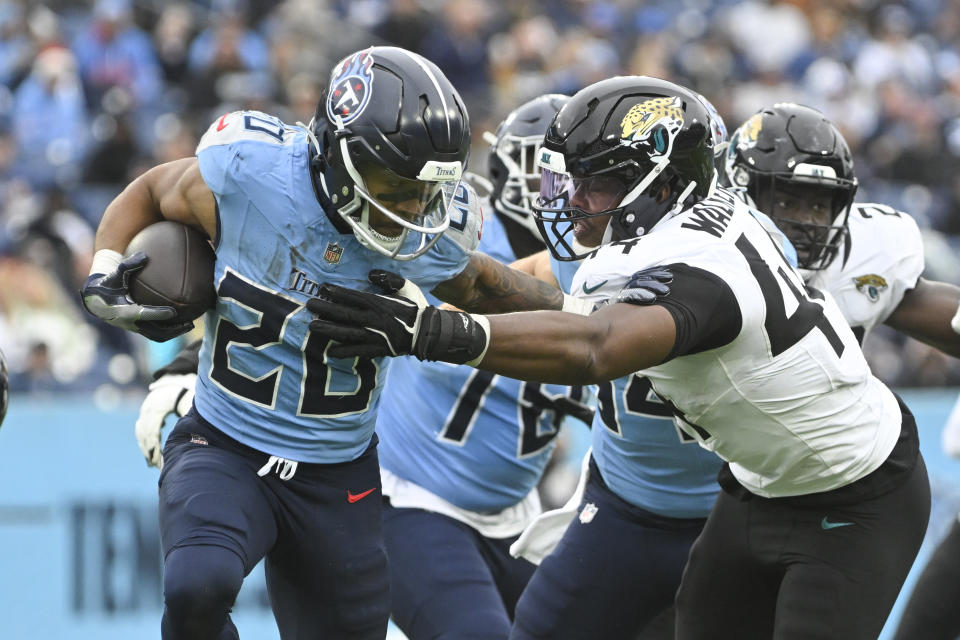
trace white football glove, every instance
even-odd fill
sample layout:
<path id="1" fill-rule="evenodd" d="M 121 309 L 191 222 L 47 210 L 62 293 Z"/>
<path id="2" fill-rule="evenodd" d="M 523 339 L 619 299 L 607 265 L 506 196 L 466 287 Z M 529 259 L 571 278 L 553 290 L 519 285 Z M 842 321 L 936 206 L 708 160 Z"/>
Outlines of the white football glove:
<path id="1" fill-rule="evenodd" d="M 135 431 L 138 444 L 149 466 L 163 467 L 161 433 L 166 417 L 172 413 L 179 417 L 183 416 L 192 406 L 195 391 L 196 373 L 186 374 L 167 374 L 150 384 L 149 391 L 142 404 L 135 426 Z"/>

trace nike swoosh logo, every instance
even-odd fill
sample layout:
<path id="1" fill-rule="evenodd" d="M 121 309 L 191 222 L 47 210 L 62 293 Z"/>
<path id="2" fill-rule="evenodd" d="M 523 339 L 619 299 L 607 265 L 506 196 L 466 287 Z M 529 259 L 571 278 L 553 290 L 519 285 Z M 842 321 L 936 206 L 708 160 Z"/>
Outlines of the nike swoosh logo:
<path id="1" fill-rule="evenodd" d="M 376 490 L 376 488 L 372 488 L 358 494 L 353 494 L 348 489 L 347 495 L 347 499 L 349 503 L 355 503 L 361 500 Z"/>
<path id="2" fill-rule="evenodd" d="M 856 523 L 850 522 L 830 522 L 827 517 L 824 517 L 820 523 L 823 530 L 829 530 L 834 528 L 854 525 Z"/>
<path id="3" fill-rule="evenodd" d="M 605 279 L 593 287 L 588 287 L 584 282 L 582 289 L 585 294 L 591 294 L 604 285 L 608 280 Z"/>
<path id="4" fill-rule="evenodd" d="M 225 115 L 222 115 L 217 125 L 217 132 L 221 131 L 228 126 L 228 123 L 224 122 L 227 114 L 223 114 Z"/>

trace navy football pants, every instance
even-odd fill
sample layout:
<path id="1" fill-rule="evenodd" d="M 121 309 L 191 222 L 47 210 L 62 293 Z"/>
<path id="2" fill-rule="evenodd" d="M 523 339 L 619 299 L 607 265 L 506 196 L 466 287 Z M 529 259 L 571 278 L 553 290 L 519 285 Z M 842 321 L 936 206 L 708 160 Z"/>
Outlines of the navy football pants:
<path id="1" fill-rule="evenodd" d="M 606 486 L 596 465 L 591 461 L 591 472 L 582 505 L 592 504 L 597 508 L 593 518 L 586 523 L 576 519 L 570 524 L 556 549 L 542 561 L 517 605 L 516 618 L 510 637 L 516 640 L 571 640 L 604 639 L 634 640 L 648 623 L 672 605 L 690 548 L 703 526 L 705 519 L 674 519 L 656 515 L 625 502 Z M 669 639 L 672 625 L 667 624 L 664 632 Z"/>
<path id="2" fill-rule="evenodd" d="M 164 563 L 164 612 L 161 631 L 164 640 L 225 640 L 239 637 L 228 615 L 244 578 L 264 556 L 268 595 L 283 640 L 382 639 L 386 633 L 389 609 L 389 578 L 382 536 L 380 480 L 375 441 L 357 460 L 331 465 L 300 464 L 294 476 L 283 481 L 275 471 L 257 476 L 270 456 L 238 443 L 210 425 L 193 410 L 178 422 L 164 448 L 165 465 L 160 477 L 159 515 Z M 372 489 L 364 498 L 355 498 Z"/>
<path id="3" fill-rule="evenodd" d="M 515 538 L 501 539 L 486 538 L 469 526 L 446 516 L 418 509 L 396 508 L 386 505 L 384 509 L 384 527 L 389 558 L 393 619 L 410 640 L 504 640 L 508 637 L 515 604 L 536 566 L 525 560 L 511 557 L 508 550 Z"/>

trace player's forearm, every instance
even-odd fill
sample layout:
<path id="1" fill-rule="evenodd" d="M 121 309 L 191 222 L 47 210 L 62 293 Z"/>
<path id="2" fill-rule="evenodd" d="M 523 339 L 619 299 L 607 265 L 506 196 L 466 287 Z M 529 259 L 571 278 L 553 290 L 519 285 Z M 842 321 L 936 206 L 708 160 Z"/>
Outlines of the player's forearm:
<path id="1" fill-rule="evenodd" d="M 459 276 L 438 286 L 432 292 L 439 298 L 469 312 L 493 314 L 527 310 L 562 309 L 564 300 L 562 292 L 555 287 L 523 272 L 513 269 L 483 254 L 477 253 Z"/>
<path id="2" fill-rule="evenodd" d="M 552 270 L 548 252 L 544 250 L 538 253 L 533 254 L 515 261 L 509 265 L 512 268 L 521 271 L 547 283 L 555 287 L 559 288 L 559 284 Z"/>
<path id="3" fill-rule="evenodd" d="M 214 237 L 216 230 L 216 208 L 214 196 L 203 180 L 196 158 L 184 158 L 154 167 L 133 181 L 107 207 L 97 232 L 95 250 L 108 249 L 122 252 L 137 233 L 151 224 L 165 219 L 185 224 L 203 231 L 210 238 Z"/>
<path id="4" fill-rule="evenodd" d="M 490 342 L 483 358 L 476 367 L 518 379 L 560 384 L 595 384 L 614 379 L 663 362 L 672 348 L 675 336 L 675 326 L 669 313 L 661 307 L 636 307 L 632 305 L 617 304 L 606 307 L 590 316 L 550 311 L 497 315 L 487 317 L 490 324 Z"/>
<path id="5" fill-rule="evenodd" d="M 584 316 L 552 311 L 538 311 L 487 316 L 490 323 L 490 340 L 485 356 L 476 367 L 514 378 L 561 384 L 588 384 L 596 382 L 594 347 L 600 342 L 599 329 Z"/>
<path id="6" fill-rule="evenodd" d="M 158 203 L 155 201 L 143 175 L 125 188 L 106 208 L 96 233 L 95 250 L 108 249 L 123 253 L 130 241 L 140 230 L 162 219 Z"/>
<path id="7" fill-rule="evenodd" d="M 960 357 L 960 333 L 951 327 L 951 321 L 957 313 L 960 302 L 960 288 L 951 284 L 920 279 L 917 287 L 907 293 L 897 308 L 884 323 L 912 337 L 955 357 Z"/>

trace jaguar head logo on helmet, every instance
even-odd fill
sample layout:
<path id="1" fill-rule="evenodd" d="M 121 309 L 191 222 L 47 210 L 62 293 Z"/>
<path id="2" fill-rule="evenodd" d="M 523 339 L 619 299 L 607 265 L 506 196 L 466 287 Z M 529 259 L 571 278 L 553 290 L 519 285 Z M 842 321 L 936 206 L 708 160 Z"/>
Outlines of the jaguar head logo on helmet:
<path id="1" fill-rule="evenodd" d="M 655 98 L 633 105 L 621 122 L 622 143 L 637 148 L 647 148 L 652 158 L 667 155 L 672 151 L 673 139 L 683 125 L 683 112 L 679 97 Z"/>
<path id="2" fill-rule="evenodd" d="M 644 235 L 670 213 L 691 206 L 708 195 L 715 185 L 714 148 L 719 128 L 701 96 L 672 82 L 644 76 L 623 76 L 600 81 L 578 92 L 557 114 L 547 132 L 538 160 L 542 173 L 540 197 L 535 207 L 537 224 L 553 255 L 559 260 L 581 260 L 600 244 Z"/>
<path id="3" fill-rule="evenodd" d="M 319 191 L 324 193 L 343 222 L 364 246 L 396 260 L 410 260 L 426 253 L 450 226 L 448 211 L 466 165 L 470 143 L 469 116 L 461 97 L 437 66 L 417 54 L 395 47 L 373 47 L 350 55 L 334 67 L 328 89 L 308 127 L 316 152 L 313 165 Z"/>

